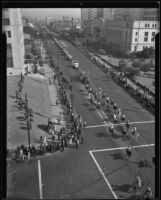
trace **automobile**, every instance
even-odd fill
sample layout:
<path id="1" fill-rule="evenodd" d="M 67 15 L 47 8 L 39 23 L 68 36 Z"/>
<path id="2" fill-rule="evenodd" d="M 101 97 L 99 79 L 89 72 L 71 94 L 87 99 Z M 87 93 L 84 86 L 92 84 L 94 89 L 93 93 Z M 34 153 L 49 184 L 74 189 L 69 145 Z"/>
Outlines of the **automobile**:
<path id="1" fill-rule="evenodd" d="M 88 84 L 89 84 L 89 77 L 87 73 L 83 71 L 81 71 L 80 74 L 80 79 L 81 83 Z"/>
<path id="2" fill-rule="evenodd" d="M 75 60 L 76 61 L 72 61 L 72 64 L 73 68 L 78 69 L 79 67 L 79 62 Z"/>

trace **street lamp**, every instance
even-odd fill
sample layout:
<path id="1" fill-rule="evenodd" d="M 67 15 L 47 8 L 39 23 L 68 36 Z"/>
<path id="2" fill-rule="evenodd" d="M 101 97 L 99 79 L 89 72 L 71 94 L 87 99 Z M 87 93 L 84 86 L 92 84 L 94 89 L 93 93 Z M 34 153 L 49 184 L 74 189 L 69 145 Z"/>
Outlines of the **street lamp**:
<path id="1" fill-rule="evenodd" d="M 29 118 L 30 112 L 29 114 L 28 102 L 27 95 L 25 92 L 25 115 L 27 123 L 27 127 L 28 137 L 29 151 L 30 149 L 30 143 L 31 145 L 30 140 L 30 136 L 31 122 L 31 118 Z"/>

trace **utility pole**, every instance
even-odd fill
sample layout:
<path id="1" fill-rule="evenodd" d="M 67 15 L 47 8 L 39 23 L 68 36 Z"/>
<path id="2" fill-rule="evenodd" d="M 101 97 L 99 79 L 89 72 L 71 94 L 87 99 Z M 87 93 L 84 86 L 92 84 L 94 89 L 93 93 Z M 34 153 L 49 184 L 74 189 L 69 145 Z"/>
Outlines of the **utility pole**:
<path id="1" fill-rule="evenodd" d="M 29 120 L 29 116 L 28 103 L 27 95 L 25 92 L 25 105 L 26 103 L 25 107 L 26 115 L 27 125 L 28 137 L 29 151 L 30 149 L 30 127 Z"/>

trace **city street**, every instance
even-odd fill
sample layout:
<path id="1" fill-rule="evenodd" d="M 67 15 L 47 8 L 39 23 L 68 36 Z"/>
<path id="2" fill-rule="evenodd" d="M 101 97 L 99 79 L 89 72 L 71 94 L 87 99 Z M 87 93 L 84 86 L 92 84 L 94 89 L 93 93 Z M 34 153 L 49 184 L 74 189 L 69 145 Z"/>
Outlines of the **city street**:
<path id="1" fill-rule="evenodd" d="M 71 62 L 67 61 L 65 57 L 60 52 L 52 40 L 48 40 L 47 49 L 51 51 L 56 59 L 65 76 L 69 80 L 72 78 L 74 111 L 78 114 L 82 114 L 83 120 L 87 122 L 84 138 L 84 143 L 79 145 L 79 149 L 66 148 L 64 152 L 60 152 L 48 156 L 40 157 L 23 164 L 17 166 L 17 170 L 13 176 L 14 182 L 16 183 L 13 198 L 39 198 L 38 159 L 41 161 L 42 191 L 44 199 L 69 198 L 104 198 L 108 199 L 127 198 L 142 195 L 145 187 L 150 186 L 155 196 L 155 168 L 151 161 L 155 153 L 154 149 L 155 145 L 155 119 L 153 115 L 142 107 L 124 90 L 112 80 L 107 80 L 105 74 L 74 46 L 67 41 L 63 41 L 67 46 L 68 51 L 72 55 L 73 59 L 78 61 L 80 65 L 80 69 L 89 74 L 90 79 L 92 86 L 97 90 L 100 86 L 108 96 L 115 101 L 130 122 L 132 127 L 136 126 L 140 135 L 137 142 L 129 139 L 123 141 L 122 135 L 117 135 L 111 136 L 108 130 L 110 122 L 104 119 L 104 113 L 92 107 L 88 100 L 88 95 L 84 85 L 80 82 L 79 71 L 72 68 Z M 135 193 L 129 191 L 134 179 L 138 175 L 143 178 L 144 185 L 142 189 Z M 130 145 L 134 146 L 131 158 L 127 159 L 125 149 Z M 138 164 L 140 160 L 147 160 L 151 164 L 147 167 L 140 167 Z"/>

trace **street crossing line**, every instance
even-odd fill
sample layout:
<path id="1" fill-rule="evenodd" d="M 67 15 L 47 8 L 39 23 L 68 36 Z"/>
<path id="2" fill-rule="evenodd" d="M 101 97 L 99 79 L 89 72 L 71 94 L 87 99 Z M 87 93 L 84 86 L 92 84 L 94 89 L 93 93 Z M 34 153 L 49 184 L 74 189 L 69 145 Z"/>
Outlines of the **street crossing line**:
<path id="1" fill-rule="evenodd" d="M 142 124 L 155 123 L 155 121 L 141 121 L 137 122 L 129 122 L 129 124 Z M 88 126 L 85 128 L 89 129 L 90 128 L 94 128 L 101 127 L 110 126 L 111 124 L 106 124 L 108 123 L 102 125 L 98 125 Z M 121 125 L 125 125 L 125 123 L 119 123 L 115 124 L 112 124 L 114 126 Z"/>
<path id="2" fill-rule="evenodd" d="M 110 190 L 116 200 L 117 199 L 119 198 L 117 197 L 115 192 L 113 190 L 111 186 L 104 173 L 99 165 L 97 161 L 92 153 L 92 151 L 89 151 L 90 154 L 96 165 L 98 169 L 105 181 Z"/>
<path id="3" fill-rule="evenodd" d="M 125 147 L 126 146 L 122 147 L 112 148 L 106 149 L 94 150 L 90 150 L 90 152 L 98 152 L 109 151 L 118 150 L 127 149 L 128 147 L 127 146 Z M 139 148 L 148 147 L 155 146 L 155 144 L 145 144 L 143 145 L 131 146 L 131 148 Z"/>
<path id="4" fill-rule="evenodd" d="M 118 198 L 116 194 L 113 190 L 110 183 L 109 182 L 106 177 L 100 166 L 97 161 L 93 154 L 93 153 L 97 152 L 110 151 L 117 150 L 126 149 L 129 147 L 120 147 L 116 148 L 103 149 L 97 150 L 90 150 L 89 152 L 93 160 L 102 176 L 110 190 L 113 195 L 115 199 L 119 199 Z M 132 146 L 132 148 L 139 148 L 148 147 L 155 146 L 155 144 L 146 144 L 144 145 Z"/>

